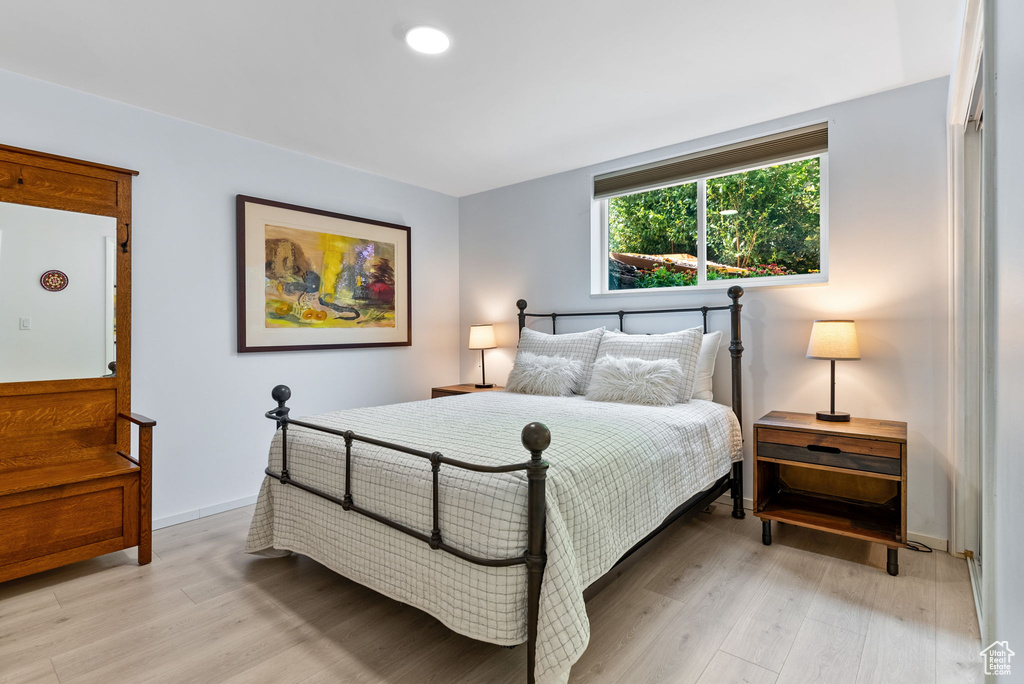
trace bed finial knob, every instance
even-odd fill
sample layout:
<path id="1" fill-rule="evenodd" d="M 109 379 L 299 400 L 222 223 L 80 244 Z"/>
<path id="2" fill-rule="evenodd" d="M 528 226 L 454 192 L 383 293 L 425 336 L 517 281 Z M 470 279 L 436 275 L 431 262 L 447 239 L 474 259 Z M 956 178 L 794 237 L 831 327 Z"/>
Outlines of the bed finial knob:
<path id="1" fill-rule="evenodd" d="M 741 286 L 737 285 L 733 285 L 728 289 L 727 294 L 735 303 L 744 294 L 744 290 Z"/>
<path id="2" fill-rule="evenodd" d="M 291 398 L 291 391 L 289 387 L 282 384 L 274 387 L 272 391 L 272 398 L 278 403 L 279 407 L 284 407 L 287 400 Z"/>
<path id="3" fill-rule="evenodd" d="M 539 458 L 540 454 L 550 445 L 551 437 L 550 431 L 544 424 L 537 422 L 532 422 L 524 427 L 521 436 L 524 447 Z"/>
<path id="4" fill-rule="evenodd" d="M 517 308 L 521 311 L 525 310 L 527 306 L 527 301 L 524 299 L 519 299 L 516 303 Z"/>

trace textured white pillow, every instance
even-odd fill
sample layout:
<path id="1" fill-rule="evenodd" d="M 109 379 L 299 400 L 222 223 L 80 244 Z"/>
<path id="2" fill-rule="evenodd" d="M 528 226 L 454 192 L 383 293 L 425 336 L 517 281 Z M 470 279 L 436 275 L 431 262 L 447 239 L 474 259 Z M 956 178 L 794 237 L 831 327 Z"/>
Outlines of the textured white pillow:
<path id="1" fill-rule="evenodd" d="M 643 360 L 674 359 L 679 361 L 683 374 L 678 390 L 678 402 L 688 402 L 692 396 L 702 339 L 701 329 L 696 328 L 665 334 L 626 334 L 611 330 L 605 333 L 598 351 L 598 358 L 605 356 L 638 358 Z"/>
<path id="2" fill-rule="evenodd" d="M 581 378 L 573 388 L 573 393 L 583 394 L 589 381 L 592 363 L 596 357 L 605 330 L 603 327 L 579 333 L 547 334 L 527 328 L 522 328 L 519 344 L 519 353 L 528 353 L 552 357 L 560 357 L 581 362 L 583 371 Z"/>
<path id="3" fill-rule="evenodd" d="M 695 383 L 694 384 L 692 398 L 709 401 L 713 400 L 713 392 L 712 381 L 717 354 L 721 343 L 722 331 L 716 331 L 703 335 L 697 366 Z M 694 330 L 701 331 L 700 327 Z"/>
<path id="4" fill-rule="evenodd" d="M 517 393 L 552 396 L 569 396 L 578 385 L 583 374 L 583 363 L 578 360 L 572 360 L 562 357 L 546 356 L 520 351 L 506 382 L 505 391 Z"/>
<path id="5" fill-rule="evenodd" d="M 604 356 L 595 361 L 591 380 L 586 397 L 589 400 L 652 405 L 672 405 L 677 403 L 679 386 L 683 379 L 683 372 L 678 359 L 667 359 L 645 360 L 640 358 Z"/>

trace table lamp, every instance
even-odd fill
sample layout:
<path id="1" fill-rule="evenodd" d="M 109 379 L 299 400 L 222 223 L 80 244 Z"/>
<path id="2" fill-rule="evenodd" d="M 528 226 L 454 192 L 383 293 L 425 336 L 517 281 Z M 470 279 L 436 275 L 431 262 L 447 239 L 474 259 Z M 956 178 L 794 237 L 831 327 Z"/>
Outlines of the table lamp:
<path id="1" fill-rule="evenodd" d="M 482 324 L 480 325 L 471 325 L 470 329 L 468 349 L 475 350 L 479 349 L 481 353 L 481 371 L 482 375 L 481 382 L 475 385 L 476 388 L 489 388 L 494 387 L 493 383 L 486 383 L 484 359 L 484 350 L 497 348 L 494 331 L 492 324 Z"/>
<path id="2" fill-rule="evenodd" d="M 859 360 L 860 356 L 854 320 L 814 320 L 806 354 L 806 358 L 831 360 L 831 380 L 830 411 L 817 411 L 816 418 L 823 421 L 844 422 L 850 420 L 850 414 L 835 411 L 835 361 L 840 360 Z"/>

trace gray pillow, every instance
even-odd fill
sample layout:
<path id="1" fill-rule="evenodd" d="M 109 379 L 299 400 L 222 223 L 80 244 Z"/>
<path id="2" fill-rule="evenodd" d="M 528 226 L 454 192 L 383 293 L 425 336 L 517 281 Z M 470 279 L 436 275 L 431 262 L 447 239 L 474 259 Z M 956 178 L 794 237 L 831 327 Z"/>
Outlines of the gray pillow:
<path id="1" fill-rule="evenodd" d="M 677 403 L 680 383 L 683 379 L 683 373 L 678 359 L 659 359 L 647 361 L 639 358 L 604 356 L 595 360 L 593 373 L 586 397 L 589 400 L 652 405 L 673 405 Z"/>
<path id="2" fill-rule="evenodd" d="M 603 327 L 584 332 L 552 335 L 526 328 L 522 328 L 516 362 L 520 361 L 518 356 L 524 352 L 544 356 L 553 356 L 582 362 L 583 374 L 573 388 L 574 394 L 583 394 L 589 382 L 593 362 L 596 357 L 605 330 Z"/>
<path id="3" fill-rule="evenodd" d="M 614 331 L 607 331 L 602 338 L 597 357 L 611 356 L 619 358 L 638 358 L 643 360 L 674 359 L 679 361 L 683 376 L 678 389 L 678 402 L 686 402 L 691 399 L 697 372 L 697 366 L 703 335 L 699 329 L 690 329 L 666 334 L 632 335 Z"/>
<path id="4" fill-rule="evenodd" d="M 568 396 L 573 394 L 573 389 L 578 386 L 583 375 L 583 363 L 578 360 L 572 360 L 562 357 L 546 356 L 520 351 L 506 382 L 505 391 L 516 393 L 552 396 Z"/>

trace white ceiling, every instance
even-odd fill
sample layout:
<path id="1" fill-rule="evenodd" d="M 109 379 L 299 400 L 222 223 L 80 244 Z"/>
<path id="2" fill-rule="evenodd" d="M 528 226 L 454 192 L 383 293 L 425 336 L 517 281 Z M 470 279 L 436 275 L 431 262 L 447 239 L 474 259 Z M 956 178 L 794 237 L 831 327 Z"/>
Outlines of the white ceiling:
<path id="1" fill-rule="evenodd" d="M 0 0 L 0 67 L 457 196 L 462 196 L 949 74 L 954 58 L 958 0 L 347 0 Z M 402 38 L 405 27 L 430 23 L 448 31 L 454 44 L 447 54 L 432 57 L 411 53 Z"/>

